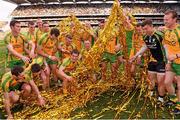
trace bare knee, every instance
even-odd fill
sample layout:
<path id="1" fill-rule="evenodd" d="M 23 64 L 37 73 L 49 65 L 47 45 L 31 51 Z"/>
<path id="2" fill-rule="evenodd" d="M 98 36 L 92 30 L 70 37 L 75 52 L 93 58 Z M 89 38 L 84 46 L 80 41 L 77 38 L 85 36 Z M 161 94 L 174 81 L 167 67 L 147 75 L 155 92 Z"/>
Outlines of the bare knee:
<path id="1" fill-rule="evenodd" d="M 25 93 L 31 93 L 31 86 L 30 85 L 25 83 L 26 84 L 23 84 L 22 88 Z"/>
<path id="2" fill-rule="evenodd" d="M 9 93 L 10 97 L 11 104 L 12 102 L 13 104 L 17 102 L 19 99 L 19 95 L 13 91 Z"/>
<path id="3" fill-rule="evenodd" d="M 46 66 L 45 71 L 44 69 L 46 76 L 50 76 L 50 68 Z"/>
<path id="4" fill-rule="evenodd" d="M 171 80 L 167 79 L 166 78 L 164 82 L 165 86 L 169 86 L 174 82 Z"/>
<path id="5" fill-rule="evenodd" d="M 43 81 L 46 80 L 46 76 L 44 72 L 42 70 L 41 74 L 41 78 Z"/>

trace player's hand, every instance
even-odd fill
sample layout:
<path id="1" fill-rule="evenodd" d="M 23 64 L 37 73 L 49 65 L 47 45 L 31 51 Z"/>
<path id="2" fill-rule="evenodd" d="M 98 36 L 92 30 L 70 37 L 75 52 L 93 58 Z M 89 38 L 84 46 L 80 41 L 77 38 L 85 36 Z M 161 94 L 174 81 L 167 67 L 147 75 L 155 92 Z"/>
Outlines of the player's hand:
<path id="1" fill-rule="evenodd" d="M 120 44 L 117 44 L 115 47 L 115 52 L 118 52 L 119 51 L 121 47 Z"/>
<path id="2" fill-rule="evenodd" d="M 30 62 L 30 58 L 29 58 L 25 56 L 24 55 L 21 59 L 26 63 L 29 63 Z"/>
<path id="3" fill-rule="evenodd" d="M 30 58 L 35 58 L 37 56 L 32 52 L 29 54 Z"/>
<path id="4" fill-rule="evenodd" d="M 58 58 L 56 56 L 52 56 L 49 58 L 53 61 L 58 61 Z"/>
<path id="5" fill-rule="evenodd" d="M 131 64 L 134 60 L 135 62 L 136 57 L 137 56 L 133 56 L 129 61 Z"/>
<path id="6" fill-rule="evenodd" d="M 44 72 L 49 73 L 50 73 L 50 70 L 48 66 L 47 65 L 44 69 Z"/>
<path id="7" fill-rule="evenodd" d="M 43 106 L 45 105 L 45 101 L 43 97 L 39 97 L 38 100 L 38 105 Z"/>
<path id="8" fill-rule="evenodd" d="M 60 50 L 64 53 L 66 53 L 70 54 L 70 51 L 69 51 L 65 49 Z"/>
<path id="9" fill-rule="evenodd" d="M 69 81 L 73 81 L 75 79 L 73 77 L 69 76 L 68 76 L 65 78 Z"/>
<path id="10" fill-rule="evenodd" d="M 142 62 L 141 57 L 137 57 L 137 63 L 139 66 Z"/>

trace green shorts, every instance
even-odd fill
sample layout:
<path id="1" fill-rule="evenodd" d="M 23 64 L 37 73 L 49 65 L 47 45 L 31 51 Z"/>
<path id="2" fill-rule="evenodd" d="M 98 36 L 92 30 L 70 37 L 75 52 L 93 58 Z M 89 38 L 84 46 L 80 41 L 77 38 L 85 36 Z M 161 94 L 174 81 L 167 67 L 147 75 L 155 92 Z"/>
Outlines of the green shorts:
<path id="1" fill-rule="evenodd" d="M 14 91 L 18 90 L 21 91 L 22 89 L 21 90 L 22 87 L 25 82 L 22 82 L 14 86 L 10 86 L 9 89 L 9 91 Z"/>
<path id="2" fill-rule="evenodd" d="M 51 59 L 47 58 L 46 57 L 46 61 L 48 65 L 57 64 L 59 63 L 56 61 L 52 61 Z"/>
<path id="3" fill-rule="evenodd" d="M 117 55 L 115 54 L 110 53 L 106 52 L 104 52 L 103 55 L 103 61 L 106 61 L 111 63 L 115 63 L 117 59 Z"/>
<path id="4" fill-rule="evenodd" d="M 25 64 L 23 60 L 12 60 L 8 62 L 7 65 L 8 68 L 13 68 L 15 66 L 24 66 Z"/>
<path id="5" fill-rule="evenodd" d="M 172 69 L 174 73 L 178 76 L 180 76 L 180 64 L 172 63 Z"/>

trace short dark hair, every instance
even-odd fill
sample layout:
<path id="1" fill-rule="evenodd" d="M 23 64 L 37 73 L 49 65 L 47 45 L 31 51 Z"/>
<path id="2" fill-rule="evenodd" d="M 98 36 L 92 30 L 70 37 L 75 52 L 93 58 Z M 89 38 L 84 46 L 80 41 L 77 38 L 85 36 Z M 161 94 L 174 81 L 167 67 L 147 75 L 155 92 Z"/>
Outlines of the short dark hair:
<path id="1" fill-rule="evenodd" d="M 16 24 L 20 24 L 20 22 L 16 20 L 11 20 L 10 23 L 10 28 L 11 26 L 14 27 L 15 25 Z"/>
<path id="2" fill-rule="evenodd" d="M 137 22 L 136 27 L 138 27 L 142 26 L 142 23 L 138 23 Z"/>
<path id="3" fill-rule="evenodd" d="M 30 21 L 29 20 L 28 25 L 34 25 L 36 24 L 32 21 Z"/>
<path id="4" fill-rule="evenodd" d="M 153 23 L 151 19 L 147 19 L 143 21 L 142 26 L 149 25 L 149 26 L 153 26 Z"/>
<path id="5" fill-rule="evenodd" d="M 24 68 L 20 66 L 14 66 L 11 70 L 11 74 L 17 76 L 24 71 Z"/>
<path id="6" fill-rule="evenodd" d="M 178 16 L 177 11 L 173 10 L 167 10 L 165 13 L 165 15 L 172 14 L 172 18 L 175 19 L 173 18 L 178 18 Z"/>
<path id="7" fill-rule="evenodd" d="M 72 35 L 70 34 L 66 34 L 66 38 L 72 39 Z"/>
<path id="8" fill-rule="evenodd" d="M 54 35 L 53 34 L 57 37 L 60 35 L 60 31 L 56 28 L 52 28 L 50 32 L 50 35 Z"/>
<path id="9" fill-rule="evenodd" d="M 46 20 L 44 23 L 43 21 L 43 25 L 46 24 L 50 25 L 49 24 Z"/>
<path id="10" fill-rule="evenodd" d="M 41 70 L 41 66 L 38 64 L 36 63 L 32 65 L 31 68 L 32 73 L 36 73 L 40 71 Z"/>
<path id="11" fill-rule="evenodd" d="M 71 54 L 78 54 L 79 56 L 79 51 L 77 49 L 73 49 L 71 52 Z"/>

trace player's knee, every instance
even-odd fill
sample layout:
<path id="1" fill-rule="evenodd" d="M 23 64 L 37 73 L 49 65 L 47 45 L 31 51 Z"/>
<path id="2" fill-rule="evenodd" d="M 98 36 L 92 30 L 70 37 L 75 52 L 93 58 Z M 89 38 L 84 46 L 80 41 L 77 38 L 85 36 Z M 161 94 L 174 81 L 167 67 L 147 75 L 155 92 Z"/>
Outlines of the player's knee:
<path id="1" fill-rule="evenodd" d="M 167 80 L 165 80 L 164 83 L 165 86 L 168 86 L 173 83 Z"/>
<path id="2" fill-rule="evenodd" d="M 177 88 L 179 92 L 180 90 L 180 85 L 177 85 Z"/>
<path id="3" fill-rule="evenodd" d="M 12 103 L 16 103 L 19 99 L 19 95 L 14 92 L 10 92 L 10 96 L 11 100 Z"/>
<path id="4" fill-rule="evenodd" d="M 42 73 L 41 78 L 44 82 L 46 80 L 46 76 L 47 75 L 43 74 Z"/>
<path id="5" fill-rule="evenodd" d="M 29 93 L 31 93 L 31 86 L 27 84 L 26 83 L 23 87 L 24 92 Z"/>

